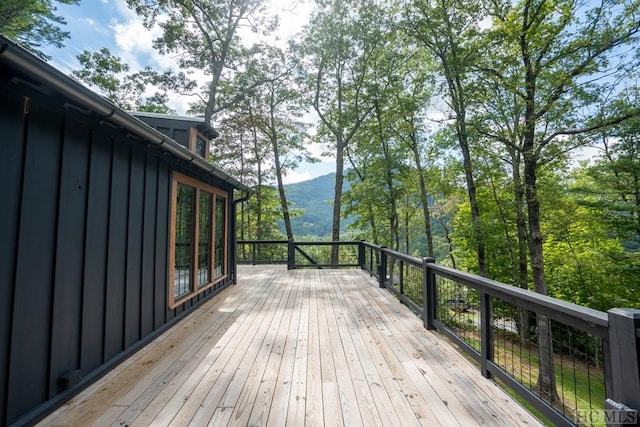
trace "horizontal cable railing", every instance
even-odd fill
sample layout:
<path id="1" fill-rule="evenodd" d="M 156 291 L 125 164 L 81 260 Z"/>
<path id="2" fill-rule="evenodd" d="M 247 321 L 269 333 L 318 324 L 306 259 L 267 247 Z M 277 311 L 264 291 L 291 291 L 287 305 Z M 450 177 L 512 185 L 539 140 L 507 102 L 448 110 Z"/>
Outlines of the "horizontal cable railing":
<path id="1" fill-rule="evenodd" d="M 477 362 L 483 375 L 507 386 L 556 425 L 608 425 L 629 423 L 637 420 L 640 403 L 640 339 L 637 334 L 640 327 L 640 309 L 614 309 L 605 313 L 440 265 L 430 258 L 421 259 L 365 242 L 309 242 L 277 241 L 279 257 L 276 262 L 282 262 L 282 250 L 286 250 L 285 259 L 289 268 L 333 268 L 360 267 L 377 278 L 379 286 L 388 289 L 402 302 L 423 319 L 424 326 L 446 336 Z M 256 254 L 266 254 L 266 243 L 243 241 L 246 253 L 256 253 L 253 259 L 266 260 Z"/>
<path id="2" fill-rule="evenodd" d="M 267 240 L 263 241 L 251 240 L 238 240 L 236 254 L 238 264 L 288 264 L 288 259 L 287 240 Z"/>
<path id="3" fill-rule="evenodd" d="M 290 269 L 301 268 L 359 268 L 361 264 L 360 259 L 360 242 L 346 241 L 342 242 L 308 241 L 301 242 L 282 240 L 257 241 L 253 240 L 237 240 L 237 264 L 287 264 Z M 334 250 L 337 257 L 335 262 L 331 261 Z"/>

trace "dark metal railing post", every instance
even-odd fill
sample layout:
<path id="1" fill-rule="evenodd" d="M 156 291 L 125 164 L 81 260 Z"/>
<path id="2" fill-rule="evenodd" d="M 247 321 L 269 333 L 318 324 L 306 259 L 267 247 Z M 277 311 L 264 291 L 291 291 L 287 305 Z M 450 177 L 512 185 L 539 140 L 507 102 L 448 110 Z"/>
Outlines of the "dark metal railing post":
<path id="1" fill-rule="evenodd" d="M 482 375 L 487 378 L 491 378 L 492 376 L 488 369 L 488 362 L 493 360 L 493 337 L 492 318 L 491 299 L 490 295 L 484 292 L 480 292 L 480 310 L 481 356 L 480 362 Z"/>
<path id="2" fill-rule="evenodd" d="M 605 409 L 622 412 L 617 418 L 630 420 L 632 417 L 637 423 L 640 409 L 640 309 L 633 309 L 615 308 L 608 311 L 608 332 L 609 362 L 604 368 L 607 373 L 606 390 L 607 399 Z"/>
<path id="3" fill-rule="evenodd" d="M 404 264 L 402 260 L 400 260 L 399 265 L 399 290 L 401 295 L 404 295 L 404 271 L 403 273 L 404 268 Z"/>
<path id="4" fill-rule="evenodd" d="M 387 256 L 385 250 L 387 246 L 381 246 L 380 257 L 380 263 L 378 267 L 378 271 L 379 287 L 382 288 L 386 288 L 387 265 Z"/>
<path id="5" fill-rule="evenodd" d="M 295 249 L 293 240 L 288 240 L 287 245 L 288 250 L 287 253 L 288 253 L 287 258 L 287 270 L 291 270 L 295 269 Z"/>
<path id="6" fill-rule="evenodd" d="M 358 262 L 359 266 L 361 269 L 365 269 L 365 251 L 364 240 L 361 240 L 358 245 Z"/>
<path id="7" fill-rule="evenodd" d="M 422 259 L 423 267 L 423 325 L 428 330 L 435 330 L 436 328 L 433 322 L 435 318 L 435 277 L 429 265 L 435 263 L 435 259 L 431 257 L 426 257 Z"/>

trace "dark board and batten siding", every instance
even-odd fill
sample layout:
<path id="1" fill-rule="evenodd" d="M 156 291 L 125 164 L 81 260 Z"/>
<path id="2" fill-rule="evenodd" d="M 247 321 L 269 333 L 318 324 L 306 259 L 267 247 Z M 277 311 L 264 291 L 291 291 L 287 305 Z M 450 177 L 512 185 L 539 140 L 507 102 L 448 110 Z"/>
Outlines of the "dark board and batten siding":
<path id="1" fill-rule="evenodd" d="M 175 163 L 170 157 L 151 150 L 142 142 L 33 90 L 4 80 L 1 84 L 0 120 L 2 203 L 0 210 L 0 426 L 34 419 L 61 402 L 61 396 L 71 394 L 159 332 L 190 307 L 223 287 L 227 281 L 173 310 L 167 307 L 167 272 L 171 174 Z"/>

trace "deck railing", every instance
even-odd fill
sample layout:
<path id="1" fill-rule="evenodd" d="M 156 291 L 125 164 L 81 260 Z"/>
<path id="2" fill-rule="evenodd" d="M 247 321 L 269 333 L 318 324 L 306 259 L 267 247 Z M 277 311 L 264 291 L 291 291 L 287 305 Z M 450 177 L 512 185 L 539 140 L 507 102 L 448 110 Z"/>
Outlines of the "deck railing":
<path id="1" fill-rule="evenodd" d="M 287 246 L 288 242 L 285 240 L 266 240 L 262 241 L 248 240 L 238 240 L 236 254 L 238 264 L 251 264 L 255 265 L 262 264 L 288 264 L 288 255 Z"/>
<path id="2" fill-rule="evenodd" d="M 249 240 L 237 240 L 237 263 L 242 264 L 287 264 L 289 269 L 306 268 L 360 268 L 361 264 L 359 257 L 361 242 L 346 241 L 338 242 L 314 241 L 298 241 L 276 240 L 261 241 Z M 338 263 L 331 263 L 331 254 L 332 248 L 337 248 L 338 254 Z"/>
<path id="3" fill-rule="evenodd" d="M 237 255 L 239 263 L 269 263 L 268 254 L 277 254 L 271 262 L 287 263 L 288 268 L 362 268 L 377 278 L 379 286 L 387 289 L 419 316 L 428 330 L 436 330 L 446 336 L 478 363 L 482 375 L 502 383 L 557 425 L 616 425 L 637 423 L 640 406 L 640 309 L 613 309 L 606 313 L 559 300 L 437 264 L 433 258 L 418 258 L 365 242 L 348 242 L 238 241 L 238 247 L 251 257 Z M 339 259 L 337 264 L 330 263 L 332 247 L 338 247 Z"/>

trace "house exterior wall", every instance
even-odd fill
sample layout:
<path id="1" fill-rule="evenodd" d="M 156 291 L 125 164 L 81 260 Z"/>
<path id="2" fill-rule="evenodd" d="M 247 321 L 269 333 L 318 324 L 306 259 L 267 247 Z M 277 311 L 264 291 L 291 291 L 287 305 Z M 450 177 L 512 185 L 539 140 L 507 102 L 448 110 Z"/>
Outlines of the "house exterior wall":
<path id="1" fill-rule="evenodd" d="M 0 147 L 0 178 L 3 202 L 0 206 L 0 424 L 32 422 L 63 402 L 172 324 L 199 303 L 230 284 L 231 277 L 171 310 L 168 304 L 168 250 L 171 178 L 174 169 L 198 179 L 198 172 L 118 129 L 96 121 L 89 112 L 81 112 L 32 87 L 1 78 L 0 83 Z M 208 182 L 223 189 L 231 201 L 233 188 L 224 183 Z M 230 202 L 228 217 L 233 219 Z"/>

